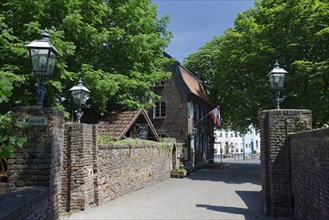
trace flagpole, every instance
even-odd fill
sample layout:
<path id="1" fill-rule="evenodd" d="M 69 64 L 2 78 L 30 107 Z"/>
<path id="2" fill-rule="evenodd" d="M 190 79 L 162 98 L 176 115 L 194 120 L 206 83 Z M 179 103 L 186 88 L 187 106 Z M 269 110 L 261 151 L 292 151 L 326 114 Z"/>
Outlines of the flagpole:
<path id="1" fill-rule="evenodd" d="M 213 110 L 210 111 L 204 116 L 195 123 L 194 122 L 193 127 L 202 120 L 209 115 L 212 111 Z M 218 107 L 219 106 L 215 107 L 218 108 Z"/>

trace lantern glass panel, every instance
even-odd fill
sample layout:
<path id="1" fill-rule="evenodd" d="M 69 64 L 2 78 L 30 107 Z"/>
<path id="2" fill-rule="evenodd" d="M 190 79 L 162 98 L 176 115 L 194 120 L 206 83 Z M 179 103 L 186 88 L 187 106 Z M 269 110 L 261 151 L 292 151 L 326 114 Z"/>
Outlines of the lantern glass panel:
<path id="1" fill-rule="evenodd" d="M 47 67 L 46 76 L 48 76 L 52 75 L 53 72 L 56 64 L 56 55 L 54 53 L 50 52 L 50 54 Z"/>
<path id="2" fill-rule="evenodd" d="M 284 84 L 284 80 L 285 74 L 279 73 L 272 73 L 269 78 L 270 78 L 270 83 L 272 88 L 277 90 L 281 90 L 282 89 Z"/>
<path id="3" fill-rule="evenodd" d="M 85 105 L 87 100 L 90 98 L 88 97 L 90 97 L 88 92 L 81 90 L 74 90 L 76 91 L 72 91 L 73 100 L 74 104 L 81 106 Z"/>
<path id="4" fill-rule="evenodd" d="M 73 101 L 74 104 L 76 105 L 80 105 L 80 91 L 72 91 Z"/>
<path id="5" fill-rule="evenodd" d="M 56 55 L 48 49 L 39 49 L 31 48 L 30 51 L 31 55 L 31 59 L 34 73 L 37 75 L 47 76 L 51 76 L 54 70 L 56 63 Z"/>
<path id="6" fill-rule="evenodd" d="M 86 102 L 89 98 L 89 93 L 85 91 L 81 91 L 81 104 L 84 105 L 86 104 Z"/>
<path id="7" fill-rule="evenodd" d="M 38 74 L 42 74 L 43 75 L 47 69 L 48 49 L 39 49 L 31 48 L 30 51 L 31 55 L 31 59 L 34 73 L 38 75 Z"/>

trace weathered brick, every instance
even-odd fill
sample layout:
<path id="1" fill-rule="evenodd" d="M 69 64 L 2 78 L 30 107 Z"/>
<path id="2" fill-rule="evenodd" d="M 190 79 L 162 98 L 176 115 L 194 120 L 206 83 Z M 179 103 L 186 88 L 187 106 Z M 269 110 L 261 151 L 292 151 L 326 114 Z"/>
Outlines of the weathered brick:
<path id="1" fill-rule="evenodd" d="M 329 166 L 328 168 L 329 160 L 329 128 L 325 129 L 298 133 L 290 135 L 291 157 L 292 188 L 294 203 L 294 215 L 296 219 L 307 219 L 311 220 L 316 219 L 329 219 Z"/>
<path id="2" fill-rule="evenodd" d="M 267 110 L 261 111 L 259 117 L 261 141 L 261 161 L 262 169 L 261 167 L 262 185 L 262 209 L 264 214 L 273 216 L 288 215 L 292 215 L 291 211 L 292 209 L 291 187 L 290 176 L 290 149 L 288 135 L 291 133 L 306 130 L 310 130 L 312 122 L 311 111 L 307 110 L 297 110 L 277 109 L 275 110 Z"/>
<path id="3" fill-rule="evenodd" d="M 9 160 L 13 163 L 8 166 L 9 181 L 6 185 L 10 188 L 35 185 L 50 187 L 51 195 L 30 209 L 29 213 L 22 214 L 23 219 L 38 219 L 42 216 L 58 216 L 58 211 L 65 211 L 69 201 L 70 210 L 84 210 L 124 194 L 169 178 L 172 167 L 172 151 L 170 147 L 155 143 L 134 146 L 126 145 L 97 145 L 97 125 L 76 124 L 68 123 L 64 125 L 63 115 L 59 114 L 57 110 L 32 108 L 25 108 L 20 112 L 14 113 L 14 120 L 21 114 L 42 114 L 48 117 L 49 128 L 35 127 L 15 127 L 14 132 L 27 134 L 28 140 L 23 149 L 17 149 Z M 47 207 L 54 207 L 49 211 Z M 20 164 L 15 163 L 19 160 Z"/>

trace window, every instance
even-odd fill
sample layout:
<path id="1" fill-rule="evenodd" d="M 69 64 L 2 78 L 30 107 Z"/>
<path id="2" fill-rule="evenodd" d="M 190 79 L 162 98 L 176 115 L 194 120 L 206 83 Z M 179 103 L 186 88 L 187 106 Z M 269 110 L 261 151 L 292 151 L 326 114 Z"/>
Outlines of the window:
<path id="1" fill-rule="evenodd" d="M 198 111 L 197 108 L 198 110 L 198 105 L 195 103 L 194 102 L 193 113 L 193 118 L 194 120 L 198 120 Z"/>
<path id="2" fill-rule="evenodd" d="M 203 110 L 202 106 L 199 105 L 198 108 L 198 114 L 199 118 L 197 119 L 201 120 L 201 118 L 203 122 Z"/>
<path id="3" fill-rule="evenodd" d="M 164 102 L 159 102 L 155 103 L 156 105 L 153 110 L 153 117 L 156 118 L 162 118 L 166 116 L 166 103 Z"/>
<path id="4" fill-rule="evenodd" d="M 193 118 L 193 101 L 192 100 L 188 102 L 188 116 L 189 118 Z"/>

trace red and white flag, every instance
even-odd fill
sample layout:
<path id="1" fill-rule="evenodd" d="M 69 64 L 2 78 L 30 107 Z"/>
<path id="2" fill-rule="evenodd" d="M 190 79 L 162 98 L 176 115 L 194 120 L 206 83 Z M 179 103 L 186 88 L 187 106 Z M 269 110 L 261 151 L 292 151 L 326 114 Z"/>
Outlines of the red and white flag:
<path id="1" fill-rule="evenodd" d="M 210 115 L 213 121 L 217 128 L 221 123 L 220 116 L 220 106 L 217 106 L 217 107 L 213 109 L 210 113 Z"/>

